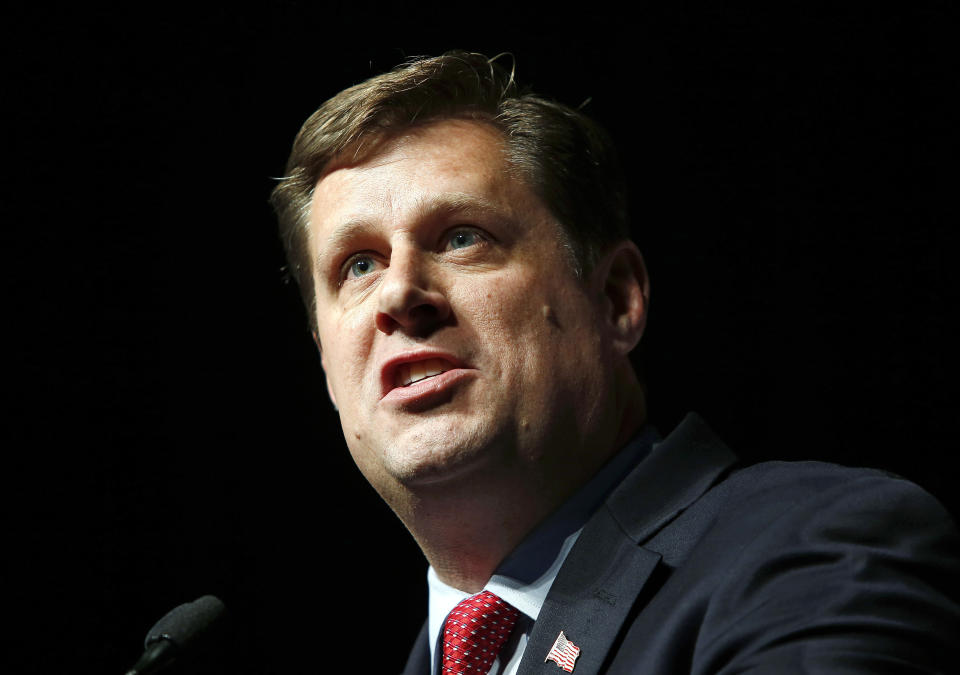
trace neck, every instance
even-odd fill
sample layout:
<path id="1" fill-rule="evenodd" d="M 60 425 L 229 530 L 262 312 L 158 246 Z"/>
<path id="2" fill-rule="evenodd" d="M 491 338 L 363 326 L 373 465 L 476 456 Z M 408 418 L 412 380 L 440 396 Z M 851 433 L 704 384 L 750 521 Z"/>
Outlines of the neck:
<path id="1" fill-rule="evenodd" d="M 560 439 L 553 439 L 558 447 L 546 448 L 541 461 L 525 464 L 517 461 L 509 466 L 498 465 L 474 472 L 458 481 L 419 487 L 408 491 L 407 498 L 392 505 L 412 534 L 442 582 L 469 593 L 481 591 L 500 564 L 536 526 L 588 481 L 637 432 L 645 418 L 644 395 L 631 370 L 628 381 L 619 383 L 616 411 L 618 418 L 608 419 L 599 433 L 588 436 L 575 448 L 559 449 Z"/>
<path id="2" fill-rule="evenodd" d="M 403 519 L 441 581 L 466 592 L 475 593 L 481 591 L 499 565 L 536 525 L 549 515 L 563 501 L 551 487 L 536 484 L 537 478 L 527 473 L 515 472 L 505 479 L 494 482 L 473 475 L 466 479 L 471 484 L 449 492 L 441 489 L 419 492 L 417 505 L 409 511 Z"/>

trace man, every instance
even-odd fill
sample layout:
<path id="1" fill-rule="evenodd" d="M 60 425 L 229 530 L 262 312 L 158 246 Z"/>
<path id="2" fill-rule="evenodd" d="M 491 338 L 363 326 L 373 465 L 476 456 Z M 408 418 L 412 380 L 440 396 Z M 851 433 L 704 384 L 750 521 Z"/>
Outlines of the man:
<path id="1" fill-rule="evenodd" d="M 272 194 L 291 265 L 305 299 L 327 381 L 351 453 L 359 468 L 408 528 L 429 561 L 429 615 L 404 672 L 597 673 L 829 672 L 944 669 L 953 662 L 960 610 L 949 592 L 957 539 L 949 517 L 933 499 L 907 482 L 875 472 L 807 463 L 737 467 L 735 456 L 693 415 L 663 441 L 646 421 L 644 394 L 627 357 L 643 333 L 650 291 L 643 260 L 631 240 L 612 143 L 581 113 L 518 90 L 511 74 L 480 55 L 459 52 L 416 61 L 339 93 L 308 119 L 295 142 L 285 177 Z"/>

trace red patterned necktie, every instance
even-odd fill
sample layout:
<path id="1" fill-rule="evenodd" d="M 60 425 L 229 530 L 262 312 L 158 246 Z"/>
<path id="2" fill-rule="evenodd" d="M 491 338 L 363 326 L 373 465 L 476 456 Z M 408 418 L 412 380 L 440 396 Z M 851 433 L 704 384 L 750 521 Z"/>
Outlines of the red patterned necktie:
<path id="1" fill-rule="evenodd" d="M 440 672 L 444 675 L 455 674 L 486 675 L 501 648 L 508 638 L 519 616 L 519 611 L 489 591 L 482 592 L 462 601 L 447 616 L 443 633 L 443 660 Z"/>

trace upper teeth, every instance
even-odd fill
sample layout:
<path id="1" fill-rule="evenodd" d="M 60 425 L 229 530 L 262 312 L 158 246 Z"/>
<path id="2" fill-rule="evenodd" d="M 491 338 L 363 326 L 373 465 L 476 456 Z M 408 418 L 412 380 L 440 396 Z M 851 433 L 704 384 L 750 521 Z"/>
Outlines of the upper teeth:
<path id="1" fill-rule="evenodd" d="M 449 369 L 449 364 L 441 359 L 432 358 L 423 361 L 402 364 L 397 368 L 399 386 L 405 386 L 429 377 L 437 375 Z"/>

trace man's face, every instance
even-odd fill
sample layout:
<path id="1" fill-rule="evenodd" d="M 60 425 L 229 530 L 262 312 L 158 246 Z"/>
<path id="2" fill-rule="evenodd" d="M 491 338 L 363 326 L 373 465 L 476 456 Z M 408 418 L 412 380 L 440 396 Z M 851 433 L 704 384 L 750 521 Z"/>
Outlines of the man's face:
<path id="1" fill-rule="evenodd" d="M 602 303 L 594 283 L 576 280 L 559 225 L 531 190 L 508 170 L 501 134 L 488 124 L 461 120 L 447 120 L 426 125 L 390 141 L 373 156 L 358 163 L 339 162 L 321 178 L 315 190 L 310 217 L 318 334 L 329 390 L 337 406 L 350 452 L 369 481 L 385 496 L 397 488 L 460 480 L 474 475 L 563 457 L 564 448 L 575 447 L 600 424 L 609 424 L 600 411 L 609 405 L 610 352 L 599 326 Z"/>

